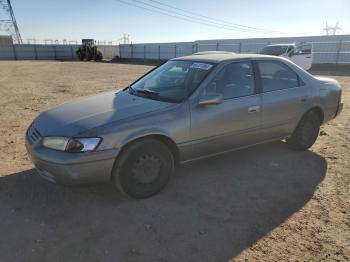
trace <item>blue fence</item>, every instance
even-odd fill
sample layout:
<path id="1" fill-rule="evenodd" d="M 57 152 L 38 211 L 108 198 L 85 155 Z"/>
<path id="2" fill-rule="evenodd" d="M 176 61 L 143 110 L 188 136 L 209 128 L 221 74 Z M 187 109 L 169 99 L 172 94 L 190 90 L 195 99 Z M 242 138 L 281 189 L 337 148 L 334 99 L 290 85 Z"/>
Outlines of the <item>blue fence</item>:
<path id="1" fill-rule="evenodd" d="M 78 58 L 76 52 L 80 45 L 48 45 L 26 44 L 20 45 L 0 45 L 0 60 L 77 60 Z M 104 58 L 111 59 L 119 55 L 119 46 L 110 46 L 103 45 L 97 47 L 102 53 Z"/>
<path id="2" fill-rule="evenodd" d="M 237 39 L 215 40 L 204 40 L 192 42 L 164 43 L 138 44 L 120 45 L 120 57 L 130 59 L 165 60 L 182 56 L 190 55 L 196 52 L 205 51 L 228 51 L 240 53 L 258 53 L 264 46 L 271 44 L 284 43 L 307 44 L 311 44 L 313 52 L 313 64 L 350 64 L 350 35 L 338 35 L 336 36 L 322 36 L 300 37 L 276 38 L 254 39 Z"/>

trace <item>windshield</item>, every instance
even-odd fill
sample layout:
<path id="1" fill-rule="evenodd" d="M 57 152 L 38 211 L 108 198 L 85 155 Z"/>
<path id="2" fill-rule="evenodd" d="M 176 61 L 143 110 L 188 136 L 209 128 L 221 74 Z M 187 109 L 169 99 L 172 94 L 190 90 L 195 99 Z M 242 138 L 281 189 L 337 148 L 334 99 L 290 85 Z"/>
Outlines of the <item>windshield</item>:
<path id="1" fill-rule="evenodd" d="M 260 53 L 263 54 L 267 55 L 271 55 L 278 56 L 283 54 L 286 53 L 288 46 L 268 46 L 264 48 L 263 48 Z"/>
<path id="2" fill-rule="evenodd" d="M 189 96 L 199 85 L 209 73 L 213 67 L 213 64 L 190 61 L 168 61 L 151 72 L 130 86 L 130 91 L 132 94 L 149 98 L 154 99 L 172 102 L 180 102 Z"/>

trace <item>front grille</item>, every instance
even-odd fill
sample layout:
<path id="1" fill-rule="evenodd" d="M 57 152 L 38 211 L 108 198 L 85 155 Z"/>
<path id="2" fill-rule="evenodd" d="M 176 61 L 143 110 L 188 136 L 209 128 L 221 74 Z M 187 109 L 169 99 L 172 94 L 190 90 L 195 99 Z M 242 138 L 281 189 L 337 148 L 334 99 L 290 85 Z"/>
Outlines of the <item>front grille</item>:
<path id="1" fill-rule="evenodd" d="M 30 143 L 32 144 L 37 142 L 41 140 L 42 137 L 40 133 L 35 127 L 33 123 L 32 123 L 28 129 L 27 132 L 27 137 Z"/>

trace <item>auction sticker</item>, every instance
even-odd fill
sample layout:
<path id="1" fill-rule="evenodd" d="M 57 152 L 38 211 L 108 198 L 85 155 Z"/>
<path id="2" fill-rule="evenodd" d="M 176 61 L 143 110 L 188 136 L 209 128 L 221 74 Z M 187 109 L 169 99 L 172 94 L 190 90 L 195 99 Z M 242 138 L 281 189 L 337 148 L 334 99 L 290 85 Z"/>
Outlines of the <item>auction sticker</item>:
<path id="1" fill-rule="evenodd" d="M 213 65 L 204 63 L 193 63 L 191 66 L 191 68 L 206 70 L 210 70 L 208 69 L 212 68 Z"/>

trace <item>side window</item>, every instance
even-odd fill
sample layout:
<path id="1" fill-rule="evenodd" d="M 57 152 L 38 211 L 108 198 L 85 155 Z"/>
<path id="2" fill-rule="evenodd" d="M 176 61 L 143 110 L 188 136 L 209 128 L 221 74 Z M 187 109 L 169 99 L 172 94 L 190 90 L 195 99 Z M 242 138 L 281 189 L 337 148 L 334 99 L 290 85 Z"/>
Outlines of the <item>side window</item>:
<path id="1" fill-rule="evenodd" d="M 299 80 L 297 74 L 293 71 L 287 66 L 280 62 L 276 61 L 258 61 L 258 66 L 260 73 L 262 85 L 263 92 L 268 92 L 296 87 L 299 86 Z"/>
<path id="2" fill-rule="evenodd" d="M 255 93 L 254 80 L 253 71 L 252 66 L 250 62 L 233 62 L 224 68 L 216 75 L 215 79 L 211 82 L 207 88 L 207 93 L 219 93 L 223 94 L 223 100 L 228 99 L 235 98 L 252 95 Z"/>

